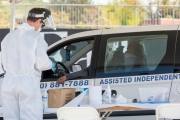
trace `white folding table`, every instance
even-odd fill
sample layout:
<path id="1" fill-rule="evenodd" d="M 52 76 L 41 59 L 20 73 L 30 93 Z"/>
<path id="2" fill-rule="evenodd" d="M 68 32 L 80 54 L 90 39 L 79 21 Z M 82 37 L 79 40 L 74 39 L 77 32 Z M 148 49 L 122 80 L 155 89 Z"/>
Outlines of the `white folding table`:
<path id="1" fill-rule="evenodd" d="M 94 105 L 80 105 L 80 107 L 92 107 L 98 110 L 100 112 L 98 113 L 104 112 L 103 115 L 100 116 L 101 120 L 106 120 L 110 115 L 113 111 L 124 111 L 139 110 L 156 110 L 156 108 L 160 105 L 162 104 L 158 104 L 144 103 L 143 104 L 137 103 L 128 103 L 126 104 L 110 104 Z M 59 108 L 45 108 L 45 114 L 55 113 L 56 115 L 56 113 L 58 109 Z M 162 103 L 165 104 L 170 104 L 168 103 Z M 66 107 L 68 107 L 67 105 Z"/>

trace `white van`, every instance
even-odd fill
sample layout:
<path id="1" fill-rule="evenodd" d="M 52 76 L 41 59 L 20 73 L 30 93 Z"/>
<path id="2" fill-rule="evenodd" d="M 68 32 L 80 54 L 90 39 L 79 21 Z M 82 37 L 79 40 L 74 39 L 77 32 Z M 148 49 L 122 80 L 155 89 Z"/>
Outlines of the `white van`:
<path id="1" fill-rule="evenodd" d="M 43 71 L 42 78 L 40 86 L 41 89 L 66 88 L 73 87 L 79 88 L 93 85 L 98 86 L 103 86 L 104 90 L 109 84 L 112 90 L 114 90 L 114 94 L 121 94 L 128 99 L 136 99 L 140 102 L 139 88 L 158 87 L 163 87 L 168 88 L 168 96 L 169 101 L 174 102 L 180 102 L 180 85 L 179 87 L 180 79 L 180 44 L 179 25 L 168 25 L 164 26 L 156 26 L 134 27 L 122 28 L 114 29 L 96 30 L 74 34 L 64 38 L 55 43 L 49 47 L 47 52 L 50 58 L 53 62 L 57 63 L 57 70 L 51 70 Z M 55 84 L 57 79 L 60 75 L 76 72 L 80 70 L 85 68 L 79 66 L 89 66 L 88 75 L 83 77 L 81 75 L 77 78 L 58 85 Z M 111 117 L 115 116 L 118 117 L 123 116 L 152 115 L 156 114 L 154 110 L 143 110 L 139 111 L 117 111 L 112 113 Z M 56 114 L 45 114 L 44 117 L 45 118 L 57 119 Z M 87 62 L 85 61 L 77 62 L 81 59 L 85 57 L 84 56 L 88 57 Z"/>

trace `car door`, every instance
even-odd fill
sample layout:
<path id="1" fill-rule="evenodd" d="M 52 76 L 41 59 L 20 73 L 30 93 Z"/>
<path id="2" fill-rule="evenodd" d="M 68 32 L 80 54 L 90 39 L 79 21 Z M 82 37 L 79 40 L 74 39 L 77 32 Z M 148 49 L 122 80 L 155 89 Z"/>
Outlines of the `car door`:
<path id="1" fill-rule="evenodd" d="M 174 56 L 175 44 L 177 32 L 177 26 L 172 26 L 172 29 L 167 27 L 160 29 L 156 27 L 152 28 L 148 31 L 148 27 L 145 29 L 138 32 L 138 28 L 134 33 L 132 29 L 128 29 L 128 28 L 120 30 L 119 29 L 120 33 L 118 33 L 118 30 L 113 31 L 111 30 L 107 30 L 103 31 L 102 38 L 100 44 L 100 48 L 98 56 L 98 60 L 97 64 L 96 75 L 95 85 L 97 86 L 102 85 L 104 90 L 109 84 L 112 90 L 117 91 L 117 95 L 122 95 L 130 101 L 133 99 L 137 99 L 138 103 L 141 100 L 139 92 L 139 88 L 152 88 L 163 87 L 167 88 L 167 99 L 168 99 L 171 86 L 171 81 L 173 80 L 174 66 Z M 120 61 L 122 64 L 122 56 L 120 56 L 120 52 L 124 54 L 127 58 L 127 49 L 131 49 L 130 48 L 129 44 L 135 42 L 142 48 L 139 52 L 141 52 L 141 56 L 144 60 L 144 64 L 136 55 L 136 57 L 141 63 L 136 62 L 133 67 L 130 63 L 126 63 L 128 65 L 126 66 L 119 63 Z M 111 66 L 112 67 L 108 67 L 106 58 L 107 56 L 107 52 L 109 47 L 108 45 L 109 43 L 113 44 L 113 50 L 114 55 L 110 60 L 115 60 Z M 149 90 L 145 95 L 150 94 Z M 126 59 L 123 58 L 125 64 Z M 130 53 L 129 56 L 133 56 Z M 133 60 L 127 60 L 131 62 Z M 152 93 L 157 91 L 151 91 Z M 155 28 L 157 30 L 152 30 Z"/>
<path id="2" fill-rule="evenodd" d="M 48 50 L 48 55 L 52 62 L 53 61 L 54 63 L 61 62 L 69 71 L 72 65 L 77 63 L 81 64 L 82 68 L 83 69 L 84 69 L 89 66 L 88 76 L 86 76 L 69 80 L 63 84 L 56 84 L 56 80 L 60 77 L 55 77 L 51 75 L 54 74 L 56 68 L 45 71 L 43 71 L 42 76 L 42 78 L 40 86 L 41 89 L 45 89 L 62 88 L 74 88 L 87 87 L 93 85 L 94 69 L 93 71 L 94 67 L 93 64 L 94 64 L 97 57 L 97 52 L 98 47 L 97 47 L 100 39 L 98 38 L 101 36 L 86 36 L 88 37 L 69 39 L 65 41 L 61 42 L 60 42 L 56 45 L 52 47 Z M 66 49 L 65 48 L 70 46 L 75 48 L 75 50 L 71 50 L 69 51 Z M 58 66 L 59 69 L 63 70 L 65 69 L 61 67 L 63 66 Z M 82 62 L 81 60 L 82 58 Z"/>
<path id="3" fill-rule="evenodd" d="M 170 97 L 170 101 L 173 102 L 180 102 L 180 76 L 179 78 L 180 74 L 180 57 L 179 53 L 180 49 L 180 29 L 178 26 L 178 32 L 176 44 L 175 51 L 175 57 L 174 72 L 174 78 L 172 82 L 171 92 Z"/>

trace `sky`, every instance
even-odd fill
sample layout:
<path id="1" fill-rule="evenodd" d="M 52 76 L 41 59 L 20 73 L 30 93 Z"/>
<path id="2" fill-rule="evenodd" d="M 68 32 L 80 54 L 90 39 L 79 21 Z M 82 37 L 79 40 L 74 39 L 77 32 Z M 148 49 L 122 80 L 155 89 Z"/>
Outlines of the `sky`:
<path id="1" fill-rule="evenodd" d="M 93 4 L 101 4 L 105 5 L 106 4 L 110 1 L 113 1 L 111 0 L 91 0 L 95 3 Z M 44 2 L 48 2 L 50 0 L 43 0 Z"/>
<path id="2" fill-rule="evenodd" d="M 113 1 L 111 0 L 93 0 L 95 4 L 99 4 L 97 3 L 102 4 L 108 4 L 106 3 Z M 140 0 L 143 5 L 148 5 L 148 2 L 149 0 Z M 175 0 L 169 0 L 172 1 L 177 1 Z M 153 1 L 155 0 L 150 0 L 152 1 Z"/>
<path id="3" fill-rule="evenodd" d="M 113 1 L 111 0 L 93 0 L 94 4 L 101 4 L 106 5 L 107 3 Z"/>
<path id="4" fill-rule="evenodd" d="M 103 5 L 107 5 L 109 3 L 107 2 L 112 2 L 112 0 L 92 0 L 94 4 L 98 5 L 96 4 Z M 148 0 L 139 0 L 141 1 L 143 5 L 148 5 Z M 48 0 L 42 0 L 45 1 L 50 1 Z M 170 0 L 173 1 L 175 0 Z M 152 1 L 153 1 L 154 0 L 152 0 Z"/>
<path id="5" fill-rule="evenodd" d="M 112 0 L 92 0 L 94 4 L 98 5 L 97 4 L 103 5 L 107 5 L 109 3 L 107 2 L 112 2 Z M 148 0 L 141 0 L 142 2 L 142 3 L 146 4 L 147 2 L 146 1 Z M 43 0 L 44 2 L 48 2 L 50 0 Z"/>
<path id="6" fill-rule="evenodd" d="M 94 4 L 100 4 L 105 5 L 109 3 L 107 2 L 112 2 L 112 0 L 93 0 Z M 148 2 L 148 0 L 139 0 L 143 3 L 142 4 L 146 5 Z"/>

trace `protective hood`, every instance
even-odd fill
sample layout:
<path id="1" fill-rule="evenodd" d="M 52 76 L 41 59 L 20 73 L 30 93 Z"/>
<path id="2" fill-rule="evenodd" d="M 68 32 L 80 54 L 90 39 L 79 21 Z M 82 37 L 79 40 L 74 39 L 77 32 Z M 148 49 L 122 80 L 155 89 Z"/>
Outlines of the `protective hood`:
<path id="1" fill-rule="evenodd" d="M 42 18 L 42 25 L 43 23 L 42 28 L 45 26 L 46 19 L 47 20 L 50 26 L 53 30 L 56 30 L 56 27 L 54 23 L 54 20 L 51 14 L 51 11 L 45 8 L 40 8 L 43 10 L 43 14 L 39 14 L 31 13 L 29 12 L 28 16 L 38 18 Z"/>
<path id="2" fill-rule="evenodd" d="M 18 27 L 18 28 L 22 29 L 20 28 L 31 30 L 35 30 L 35 29 L 32 25 L 31 27 L 28 23 L 24 23 Z"/>

